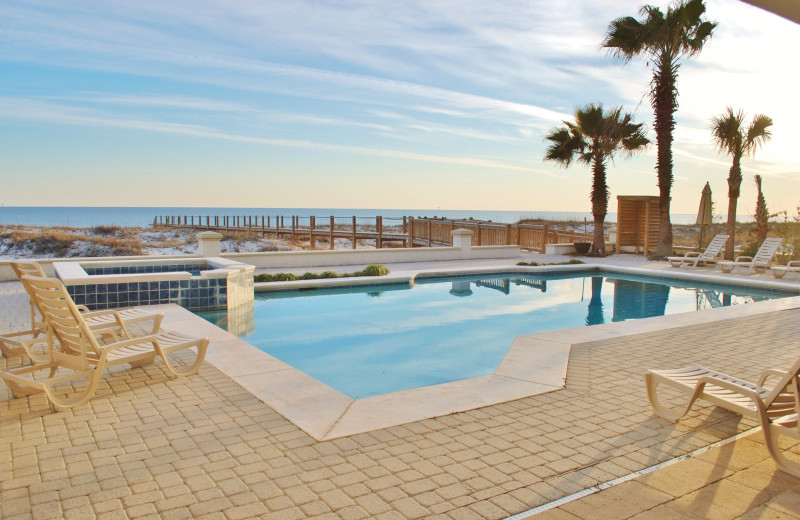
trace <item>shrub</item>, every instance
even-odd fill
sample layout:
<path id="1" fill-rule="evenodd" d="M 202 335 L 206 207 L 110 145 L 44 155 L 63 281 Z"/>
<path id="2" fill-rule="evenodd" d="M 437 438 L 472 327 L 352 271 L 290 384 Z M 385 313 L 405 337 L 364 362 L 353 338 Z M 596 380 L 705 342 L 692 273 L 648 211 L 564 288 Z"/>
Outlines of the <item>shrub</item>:
<path id="1" fill-rule="evenodd" d="M 390 271 L 384 266 L 380 264 L 370 264 L 362 271 L 357 275 L 364 276 L 381 276 L 388 275 Z"/>
<path id="2" fill-rule="evenodd" d="M 384 276 L 390 272 L 386 267 L 380 264 L 371 264 L 362 271 L 340 274 L 329 270 L 318 274 L 307 272 L 298 277 L 292 273 L 259 274 L 254 277 L 254 282 L 266 282 L 289 281 L 303 280 L 326 279 L 345 277 L 370 276 Z"/>
<path id="3" fill-rule="evenodd" d="M 117 226 L 108 226 L 100 225 L 92 228 L 92 232 L 97 235 L 108 236 L 112 236 L 117 234 L 121 229 Z"/>
<path id="4" fill-rule="evenodd" d="M 547 264 L 540 264 L 536 262 L 528 262 L 520 261 L 515 265 L 524 266 L 528 266 L 551 265 L 565 265 L 584 264 L 584 262 L 578 259 L 573 258 L 568 261 L 560 262 L 551 262 Z"/>
<path id="5" fill-rule="evenodd" d="M 285 273 L 267 274 L 265 273 L 254 276 L 254 282 L 268 282 L 291 281 L 295 281 L 298 279 L 297 276 L 291 273 Z"/>

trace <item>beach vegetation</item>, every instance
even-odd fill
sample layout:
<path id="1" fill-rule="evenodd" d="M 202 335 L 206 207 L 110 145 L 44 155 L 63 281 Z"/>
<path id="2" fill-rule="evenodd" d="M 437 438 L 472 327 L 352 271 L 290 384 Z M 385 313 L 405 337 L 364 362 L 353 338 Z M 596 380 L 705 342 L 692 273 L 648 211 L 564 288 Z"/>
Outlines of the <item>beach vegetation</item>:
<path id="1" fill-rule="evenodd" d="M 782 251 L 786 256 L 785 260 L 800 260 L 800 204 L 796 209 L 796 215 L 790 217 L 787 211 L 780 211 L 772 217 L 783 217 L 778 220 L 773 222 L 771 226 L 774 233 L 783 239 L 782 244 Z"/>
<path id="2" fill-rule="evenodd" d="M 545 139 L 552 143 L 545 152 L 545 160 L 556 162 L 566 168 L 575 160 L 591 166 L 593 174 L 591 195 L 592 211 L 594 222 L 594 232 L 592 249 L 594 253 L 605 253 L 604 221 L 608 211 L 609 192 L 606 173 L 606 162 L 613 159 L 618 152 L 630 156 L 645 149 L 650 142 L 645 135 L 642 123 L 633 123 L 633 116 L 629 113 L 623 113 L 621 106 L 605 112 L 602 104 L 591 104 L 576 109 L 574 122 L 564 121 L 565 126 L 554 128 L 548 134 Z"/>
<path id="3" fill-rule="evenodd" d="M 653 108 L 657 147 L 656 167 L 658 179 L 660 203 L 660 219 L 657 256 L 665 257 L 673 253 L 673 241 L 670 214 L 671 189 L 673 182 L 672 142 L 675 124 L 674 115 L 678 107 L 677 79 L 682 57 L 693 57 L 701 51 L 717 24 L 704 18 L 706 7 L 703 0 L 684 0 L 669 5 L 665 14 L 657 6 L 647 5 L 640 8 L 641 20 L 628 16 L 612 20 L 602 45 L 609 50 L 612 56 L 627 62 L 638 56 L 645 57 L 653 72 L 653 77 L 650 83 L 649 97 Z"/>
<path id="4" fill-rule="evenodd" d="M 560 261 L 552 262 L 544 264 L 541 264 L 537 262 L 530 262 L 520 261 L 515 265 L 524 266 L 535 266 L 558 265 L 567 265 L 584 264 L 584 262 L 578 259 L 573 258 L 568 261 Z"/>
<path id="5" fill-rule="evenodd" d="M 383 276 L 389 274 L 390 270 L 381 264 L 374 263 L 367 266 L 364 270 L 360 271 L 359 276 Z"/>
<path id="6" fill-rule="evenodd" d="M 118 226 L 99 225 L 91 229 L 94 235 L 109 236 L 114 236 L 123 233 L 122 229 Z"/>
<path id="7" fill-rule="evenodd" d="M 3 244 L 4 254 L 19 257 L 54 257 L 58 258 L 81 257 L 134 256 L 143 254 L 143 244 L 134 236 L 96 236 L 90 230 L 55 227 L 51 228 L 29 229 L 18 227 L 10 227 L 0 233 Z"/>
<path id="8" fill-rule="evenodd" d="M 724 255 L 726 259 L 730 260 L 734 259 L 734 237 L 737 206 L 742 180 L 741 159 L 746 156 L 754 157 L 756 151 L 765 142 L 771 139 L 772 135 L 769 128 L 774 123 L 768 116 L 761 114 L 755 115 L 749 125 L 745 126 L 745 113 L 740 110 L 736 112 L 728 106 L 724 114 L 712 118 L 711 127 L 713 140 L 718 152 L 723 153 L 731 157 L 732 161 L 728 177 L 728 204 L 727 227 L 729 236 Z"/>
<path id="9" fill-rule="evenodd" d="M 380 264 L 370 264 L 364 270 L 348 273 L 339 273 L 329 270 L 319 273 L 307 272 L 299 276 L 289 273 L 279 273 L 271 274 L 263 273 L 254 276 L 254 282 L 270 282 L 325 279 L 355 277 L 371 277 L 384 276 L 390 273 L 389 269 Z"/>

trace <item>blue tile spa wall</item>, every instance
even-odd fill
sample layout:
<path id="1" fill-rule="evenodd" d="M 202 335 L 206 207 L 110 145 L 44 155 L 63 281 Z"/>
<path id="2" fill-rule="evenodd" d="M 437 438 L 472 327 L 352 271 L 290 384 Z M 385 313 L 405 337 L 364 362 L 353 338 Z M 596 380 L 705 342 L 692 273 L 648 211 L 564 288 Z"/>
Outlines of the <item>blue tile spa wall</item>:
<path id="1" fill-rule="evenodd" d="M 77 305 L 85 305 L 91 310 L 99 310 L 111 308 L 168 303 L 174 303 L 190 310 L 209 310 L 227 307 L 228 301 L 227 278 L 197 279 L 184 280 L 77 285 L 70 285 L 66 288 Z"/>

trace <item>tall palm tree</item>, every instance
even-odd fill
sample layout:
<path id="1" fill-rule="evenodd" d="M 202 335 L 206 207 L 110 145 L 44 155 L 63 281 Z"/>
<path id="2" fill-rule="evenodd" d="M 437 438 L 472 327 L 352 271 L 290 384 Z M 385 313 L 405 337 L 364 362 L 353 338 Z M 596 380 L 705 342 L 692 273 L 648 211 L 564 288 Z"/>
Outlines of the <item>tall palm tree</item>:
<path id="1" fill-rule="evenodd" d="M 729 171 L 728 182 L 729 189 L 728 194 L 729 200 L 727 222 L 727 231 L 729 236 L 724 255 L 726 259 L 733 260 L 733 252 L 737 205 L 742 181 L 741 160 L 743 156 L 754 156 L 757 149 L 772 137 L 769 128 L 773 123 L 769 116 L 758 114 L 754 116 L 749 126 L 745 129 L 745 113 L 740 110 L 735 113 L 731 107 L 727 107 L 725 113 L 712 119 L 711 125 L 713 140 L 718 151 L 732 157 L 733 163 Z"/>
<path id="2" fill-rule="evenodd" d="M 564 121 L 565 126 L 552 129 L 545 138 L 553 143 L 546 149 L 545 160 L 553 161 L 567 167 L 575 160 L 592 165 L 593 177 L 591 197 L 594 225 L 593 252 L 605 252 L 604 228 L 604 220 L 607 213 L 609 193 L 606 178 L 606 159 L 612 159 L 619 150 L 629 156 L 644 149 L 650 142 L 646 137 L 641 124 L 632 123 L 632 114 L 623 114 L 621 106 L 605 113 L 602 104 L 591 104 L 576 109 L 574 123 Z"/>
<path id="3" fill-rule="evenodd" d="M 612 55 L 627 62 L 638 56 L 645 56 L 653 69 L 653 78 L 650 84 L 650 97 L 653 110 L 657 145 L 657 170 L 660 201 L 660 222 L 657 254 L 662 257 L 671 254 L 673 242 L 670 218 L 670 193 L 673 182 L 672 143 L 675 124 L 673 116 L 678 107 L 677 94 L 677 80 L 681 57 L 690 57 L 699 53 L 717 24 L 704 19 L 705 7 L 703 0 L 684 0 L 670 5 L 665 15 L 657 6 L 645 5 L 640 10 L 641 20 L 631 17 L 622 17 L 611 22 L 602 46 L 609 49 Z"/>

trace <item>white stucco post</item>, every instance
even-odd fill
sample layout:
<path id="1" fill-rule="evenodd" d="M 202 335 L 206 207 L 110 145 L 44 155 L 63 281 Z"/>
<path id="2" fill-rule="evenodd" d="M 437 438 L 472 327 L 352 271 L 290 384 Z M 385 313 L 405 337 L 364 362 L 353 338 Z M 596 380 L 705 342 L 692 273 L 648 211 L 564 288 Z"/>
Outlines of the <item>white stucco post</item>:
<path id="1" fill-rule="evenodd" d="M 459 255 L 463 258 L 468 258 L 471 253 L 471 243 L 474 232 L 471 230 L 460 228 L 459 229 L 455 229 L 451 232 L 453 239 L 453 246 L 460 249 Z"/>
<path id="2" fill-rule="evenodd" d="M 198 253 L 204 257 L 219 257 L 221 252 L 220 247 L 220 243 L 223 237 L 223 235 L 219 233 L 211 231 L 206 231 L 197 234 L 198 244 Z"/>

